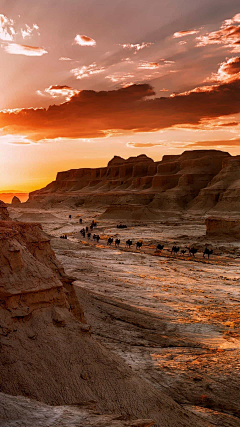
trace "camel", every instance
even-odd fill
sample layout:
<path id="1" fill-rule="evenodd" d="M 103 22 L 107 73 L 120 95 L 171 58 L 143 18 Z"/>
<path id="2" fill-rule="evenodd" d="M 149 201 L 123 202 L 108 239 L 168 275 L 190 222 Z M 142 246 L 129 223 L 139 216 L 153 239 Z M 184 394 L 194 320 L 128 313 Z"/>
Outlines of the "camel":
<path id="1" fill-rule="evenodd" d="M 115 239 L 115 246 L 118 247 L 119 247 L 120 243 L 120 239 Z"/>
<path id="2" fill-rule="evenodd" d="M 91 235 L 91 233 L 89 231 L 87 234 L 88 239 L 90 239 Z"/>
<path id="3" fill-rule="evenodd" d="M 110 245 L 110 247 L 113 242 L 113 238 L 108 238 L 107 243 L 107 245 Z"/>
<path id="4" fill-rule="evenodd" d="M 195 257 L 195 255 L 198 251 L 198 249 L 194 247 L 186 247 L 187 250 L 188 248 L 189 254 L 190 255 L 192 256 Z"/>
<path id="5" fill-rule="evenodd" d="M 165 245 L 157 244 L 156 249 L 156 250 L 161 252 L 163 250 L 164 246 Z"/>
<path id="6" fill-rule="evenodd" d="M 180 247 L 178 247 L 174 245 L 171 250 L 171 254 L 174 253 L 174 255 L 177 255 L 178 251 L 179 253 Z"/>
<path id="7" fill-rule="evenodd" d="M 136 249 L 141 249 L 143 243 L 139 241 L 136 243 Z"/>
<path id="8" fill-rule="evenodd" d="M 186 252 L 187 251 L 183 249 L 182 251 L 181 249 L 181 253 L 183 256 Z"/>
<path id="9" fill-rule="evenodd" d="M 132 240 L 128 239 L 126 242 L 126 247 L 131 248 L 132 244 L 133 244 Z"/>
<path id="10" fill-rule="evenodd" d="M 213 249 L 211 249 L 211 250 L 206 247 L 205 248 L 203 252 L 203 257 L 204 259 L 206 254 L 208 257 L 208 259 L 209 261 L 210 255 L 214 254 L 213 253 Z"/>

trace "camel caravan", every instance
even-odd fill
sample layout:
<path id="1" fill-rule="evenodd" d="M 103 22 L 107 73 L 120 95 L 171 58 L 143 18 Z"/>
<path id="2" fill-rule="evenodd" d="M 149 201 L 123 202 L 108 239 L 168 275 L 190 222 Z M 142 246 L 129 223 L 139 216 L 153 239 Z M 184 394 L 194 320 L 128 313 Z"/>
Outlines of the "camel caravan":
<path id="1" fill-rule="evenodd" d="M 169 249 L 165 248 L 164 244 L 157 243 L 155 249 L 155 254 L 161 254 L 164 249 L 168 252 L 175 257 L 179 255 L 185 256 L 188 251 L 189 256 L 195 258 L 195 256 L 199 251 L 199 249 L 193 246 L 186 246 L 185 248 L 181 248 L 175 244 Z M 87 226 L 81 229 L 80 232 L 83 238 L 87 238 L 88 240 L 92 239 L 98 243 L 100 239 L 100 235 L 91 233 L 92 229 L 97 227 L 97 222 L 93 220 L 92 221 L 89 227 Z M 127 239 L 125 243 L 125 248 L 130 250 L 134 244 L 137 251 L 140 251 L 143 246 L 143 241 L 141 240 L 134 243 L 131 239 Z M 113 237 L 107 237 L 107 246 L 112 246 L 113 242 L 116 248 L 120 248 L 121 240 L 118 238 L 114 239 Z M 204 260 L 206 255 L 209 261 L 211 255 L 213 255 L 213 249 L 209 249 L 206 243 L 203 253 Z M 128 225 L 122 224 L 117 224 L 116 227 L 118 229 L 126 229 Z M 63 235 L 59 237 L 62 238 L 67 239 L 67 235 Z M 82 224 L 82 218 L 80 218 L 79 223 Z M 69 219 L 73 218 L 69 214 Z"/>

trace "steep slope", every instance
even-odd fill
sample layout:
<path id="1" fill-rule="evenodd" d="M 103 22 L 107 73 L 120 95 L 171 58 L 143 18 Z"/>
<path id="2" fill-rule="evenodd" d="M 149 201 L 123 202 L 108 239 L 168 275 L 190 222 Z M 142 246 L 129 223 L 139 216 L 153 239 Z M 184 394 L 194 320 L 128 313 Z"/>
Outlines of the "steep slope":
<path id="1" fill-rule="evenodd" d="M 233 157 L 229 157 L 225 158 L 223 162 L 223 166 L 221 170 L 211 181 L 205 188 L 201 190 L 197 198 L 192 202 L 191 207 L 192 210 L 202 210 L 206 211 L 210 209 L 217 212 L 225 212 L 234 211 L 239 212 L 240 210 L 240 156 Z"/>
<path id="2" fill-rule="evenodd" d="M 0 362 L 1 366 L 0 391 L 7 394 L 30 397 L 50 405 L 69 405 L 92 401 L 96 401 L 96 409 L 101 413 L 114 413 L 135 418 L 144 418 L 156 420 L 158 426 L 185 426 L 205 426 L 204 422 L 184 410 L 171 399 L 140 378 L 118 357 L 112 354 L 96 342 L 91 336 L 70 278 L 66 276 L 62 268 L 58 263 L 50 245 L 48 237 L 37 224 L 15 223 L 11 221 L 0 221 L 0 264 L 1 268 L 0 281 Z"/>

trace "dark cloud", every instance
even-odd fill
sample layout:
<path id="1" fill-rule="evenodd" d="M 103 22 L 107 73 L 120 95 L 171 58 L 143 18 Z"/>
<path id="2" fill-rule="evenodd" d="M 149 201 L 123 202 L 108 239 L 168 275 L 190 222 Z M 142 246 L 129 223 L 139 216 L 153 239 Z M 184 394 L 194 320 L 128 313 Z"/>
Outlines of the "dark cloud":
<path id="1" fill-rule="evenodd" d="M 0 113 L 0 128 L 6 133 L 24 135 L 33 140 L 37 141 L 45 138 L 49 139 L 58 137 L 71 138 L 81 138 L 102 137 L 120 130 L 127 132 L 144 132 L 160 130 L 175 126 L 198 126 L 209 120 L 231 114 L 236 114 L 240 112 L 240 79 L 235 81 L 197 88 L 188 92 L 168 97 L 152 98 L 155 94 L 153 88 L 147 84 L 132 85 L 118 90 L 97 92 L 84 90 L 72 96 L 70 100 L 59 105 L 53 105 L 46 109 L 25 109 Z"/>

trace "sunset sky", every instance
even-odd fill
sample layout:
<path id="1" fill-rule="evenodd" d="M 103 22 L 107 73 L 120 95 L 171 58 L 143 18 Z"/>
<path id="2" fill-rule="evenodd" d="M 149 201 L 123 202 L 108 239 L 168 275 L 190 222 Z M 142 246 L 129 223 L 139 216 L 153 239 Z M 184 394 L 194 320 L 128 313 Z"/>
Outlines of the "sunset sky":
<path id="1" fill-rule="evenodd" d="M 176 154 L 188 149 L 219 148 L 235 155 L 240 153 L 240 0 L 168 0 L 104 0 L 100 2 L 96 0 L 0 0 L 0 191 L 31 191 L 44 186 L 54 179 L 58 171 L 74 168 L 104 166 L 115 155 L 127 157 L 144 153 L 156 160 L 160 160 L 163 154 Z"/>

